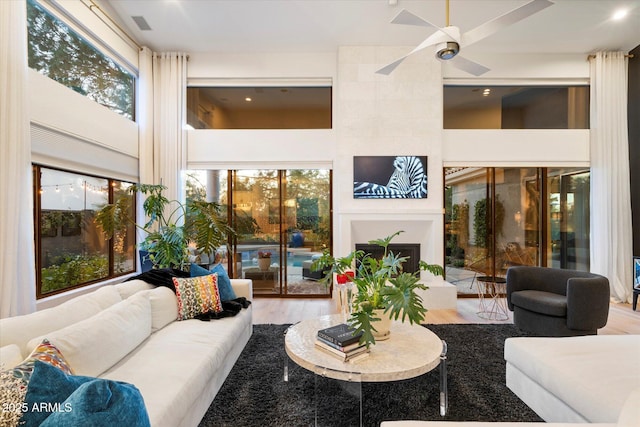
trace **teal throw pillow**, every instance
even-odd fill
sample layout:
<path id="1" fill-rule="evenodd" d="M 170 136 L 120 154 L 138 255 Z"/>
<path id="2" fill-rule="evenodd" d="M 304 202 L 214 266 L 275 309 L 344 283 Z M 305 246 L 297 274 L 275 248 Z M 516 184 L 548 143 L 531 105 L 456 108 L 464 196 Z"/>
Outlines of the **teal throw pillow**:
<path id="1" fill-rule="evenodd" d="M 118 425 L 149 427 L 150 423 L 142 395 L 136 387 L 127 383 L 91 377 L 70 375 L 46 363 L 37 360 L 27 389 L 25 400 L 27 411 L 23 412 L 22 420 L 25 427 L 36 426 L 48 427 L 59 426 L 81 426 L 104 427 Z"/>
<path id="2" fill-rule="evenodd" d="M 221 301 L 229 301 L 237 298 L 232 286 L 228 275 L 222 264 L 218 263 L 210 270 L 202 267 L 197 264 L 192 263 L 190 267 L 190 273 L 191 277 L 205 276 L 216 272 L 218 276 L 218 281 L 217 283 Z"/>

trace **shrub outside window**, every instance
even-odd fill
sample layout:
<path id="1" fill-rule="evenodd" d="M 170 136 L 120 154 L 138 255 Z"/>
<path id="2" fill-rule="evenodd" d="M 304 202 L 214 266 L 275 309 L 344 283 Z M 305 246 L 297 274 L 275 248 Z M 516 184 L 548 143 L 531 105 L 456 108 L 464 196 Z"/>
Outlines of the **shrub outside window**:
<path id="1" fill-rule="evenodd" d="M 101 230 L 94 221 L 94 215 L 98 209 L 123 194 L 128 194 L 128 187 L 132 184 L 127 182 L 64 171 L 34 165 L 35 201 L 35 219 L 37 282 L 37 297 L 40 298 L 67 290 L 135 271 L 135 229 L 133 225 L 125 233 L 110 240 L 106 240 Z M 134 195 L 129 208 L 135 213 Z"/>
<path id="2" fill-rule="evenodd" d="M 103 54 L 64 23 L 49 13 L 34 0 L 28 0 L 27 5 L 28 37 L 28 55 L 29 67 L 129 119 L 134 120 L 134 106 L 135 78 L 121 66 Z"/>

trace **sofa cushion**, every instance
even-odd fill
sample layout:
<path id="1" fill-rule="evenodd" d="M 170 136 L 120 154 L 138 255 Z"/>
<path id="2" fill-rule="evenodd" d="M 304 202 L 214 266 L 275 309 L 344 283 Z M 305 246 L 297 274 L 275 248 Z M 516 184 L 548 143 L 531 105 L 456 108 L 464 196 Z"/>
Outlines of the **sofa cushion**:
<path id="1" fill-rule="evenodd" d="M 567 300 L 566 296 L 543 291 L 531 290 L 524 290 L 511 293 L 511 301 L 513 305 L 537 313 L 559 317 L 567 317 Z"/>
<path id="2" fill-rule="evenodd" d="M 632 392 L 627 399 L 625 403 L 618 419 L 618 427 L 637 427 L 640 420 L 640 388 L 635 388 Z"/>
<path id="3" fill-rule="evenodd" d="M 148 296 L 151 303 L 152 326 L 151 324 L 152 333 L 161 329 L 170 323 L 177 320 L 178 314 L 177 298 L 175 293 L 167 287 L 159 287 L 148 292 Z"/>
<path id="4" fill-rule="evenodd" d="M 133 295 L 141 291 L 149 290 L 155 288 L 155 286 L 147 282 L 137 279 L 133 279 L 135 280 L 130 280 L 114 285 L 123 300 L 128 298 Z"/>
<path id="5" fill-rule="evenodd" d="M 87 319 L 54 332 L 47 334 L 47 338 L 63 353 L 77 374 L 82 375 L 97 376 L 115 364 L 151 334 L 151 305 L 149 299 L 145 294 L 141 292 Z M 38 345 L 32 339 L 31 345 Z"/>
<path id="6" fill-rule="evenodd" d="M 504 353 L 506 361 L 583 417 L 589 422 L 616 422 L 627 397 L 640 384 L 640 372 L 637 368 L 640 351 L 640 335 L 602 335 L 592 336 L 553 338 L 523 337 L 506 339 Z"/>
<path id="7" fill-rule="evenodd" d="M 47 364 L 37 361 L 27 392 L 25 401 L 29 410 L 23 413 L 24 426 L 71 426 L 90 425 L 94 427 L 122 425 L 143 427 L 150 425 L 143 399 L 138 389 L 131 384 L 83 376 L 69 375 Z"/>
<path id="8" fill-rule="evenodd" d="M 19 364 L 23 359 L 20 349 L 16 344 L 10 344 L 0 348 L 0 370 L 10 369 Z"/>
<path id="9" fill-rule="evenodd" d="M 232 286 L 227 272 L 224 268 L 221 263 L 216 264 L 209 270 L 202 267 L 197 264 L 191 263 L 190 270 L 191 277 L 195 277 L 207 275 L 217 272 L 218 278 L 217 282 L 221 300 L 224 301 L 228 301 L 237 298 Z"/>
<path id="10" fill-rule="evenodd" d="M 209 274 L 211 275 L 189 278 L 173 278 L 176 293 L 178 309 L 178 320 L 184 320 L 191 319 L 201 314 L 209 312 L 220 313 L 222 309 L 217 283 L 217 274 Z"/>
<path id="11" fill-rule="evenodd" d="M 62 328 L 88 318 L 122 300 L 119 293 L 113 286 L 109 285 L 100 288 L 93 292 L 79 296 L 54 307 L 26 315 L 0 319 L 0 346 L 15 343 L 20 347 L 22 354 L 27 355 L 40 342 L 42 337 L 48 333 Z M 39 337 L 36 343 L 30 347 L 26 344 L 35 337 Z"/>

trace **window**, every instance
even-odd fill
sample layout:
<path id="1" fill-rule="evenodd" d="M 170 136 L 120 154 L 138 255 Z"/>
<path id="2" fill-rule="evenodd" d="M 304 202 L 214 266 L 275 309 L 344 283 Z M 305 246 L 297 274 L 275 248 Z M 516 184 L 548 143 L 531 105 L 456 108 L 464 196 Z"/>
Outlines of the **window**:
<path id="1" fill-rule="evenodd" d="M 28 38 L 28 53 L 29 67 L 131 120 L 134 119 L 135 78 L 122 67 L 99 51 L 64 23 L 48 12 L 34 0 L 29 0 L 27 4 Z"/>
<path id="2" fill-rule="evenodd" d="M 187 91 L 187 123 L 195 129 L 330 129 L 332 125 L 332 87 L 189 87 Z"/>
<path id="3" fill-rule="evenodd" d="M 34 165 L 35 207 L 35 220 L 37 283 L 37 297 L 40 298 L 72 288 L 135 271 L 135 230 L 133 225 L 123 234 L 107 240 L 93 220 L 95 214 L 98 209 L 123 194 L 128 194 L 128 187 L 132 184 L 121 181 L 53 169 Z M 134 196 L 131 195 L 130 209 L 135 212 Z"/>
<path id="4" fill-rule="evenodd" d="M 589 86 L 458 86 L 444 85 L 444 129 L 589 129 Z"/>

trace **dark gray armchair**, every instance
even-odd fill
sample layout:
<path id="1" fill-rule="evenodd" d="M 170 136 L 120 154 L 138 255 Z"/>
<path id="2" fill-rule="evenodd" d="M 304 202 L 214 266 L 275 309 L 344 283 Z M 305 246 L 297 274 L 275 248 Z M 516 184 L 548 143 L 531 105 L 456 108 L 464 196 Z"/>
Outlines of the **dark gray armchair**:
<path id="1" fill-rule="evenodd" d="M 608 317 L 610 293 L 608 278 L 600 275 L 580 271 L 530 266 L 514 266 L 507 269 L 506 284 L 508 308 L 514 312 L 514 324 L 524 331 L 543 336 L 563 336 L 596 335 L 598 329 L 606 325 Z"/>

